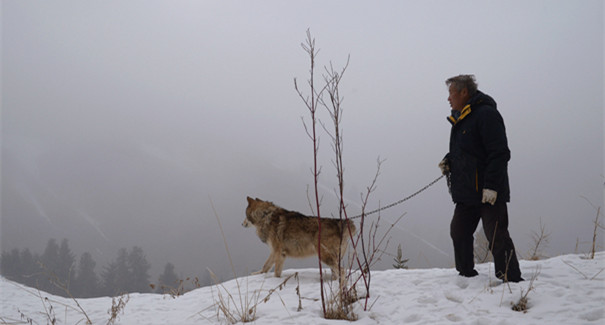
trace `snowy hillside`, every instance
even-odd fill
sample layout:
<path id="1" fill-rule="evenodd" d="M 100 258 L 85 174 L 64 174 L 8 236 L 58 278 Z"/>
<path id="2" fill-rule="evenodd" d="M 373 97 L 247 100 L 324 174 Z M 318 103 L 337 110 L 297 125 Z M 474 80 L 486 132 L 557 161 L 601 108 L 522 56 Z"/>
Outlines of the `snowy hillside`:
<path id="1" fill-rule="evenodd" d="M 493 264 L 478 265 L 479 276 L 470 279 L 459 277 L 454 269 L 425 269 L 376 271 L 372 273 L 370 311 L 364 312 L 361 305 L 357 305 L 355 311 L 359 319 L 355 324 L 598 324 L 605 324 L 605 252 L 599 252 L 593 261 L 578 255 L 566 255 L 540 261 L 520 261 L 526 282 L 503 284 L 493 278 Z M 316 269 L 285 270 L 281 278 L 265 275 L 242 277 L 238 279 L 242 294 L 257 302 L 256 324 L 349 324 L 344 321 L 329 321 L 322 318 L 319 297 L 319 279 Z M 131 294 L 123 312 L 119 314 L 116 324 L 207 324 L 226 323 L 224 318 L 218 319 L 215 304 L 220 289 L 224 296 L 229 293 L 240 303 L 236 279 L 218 286 L 200 288 L 175 299 L 169 295 L 145 294 Z M 86 319 L 73 300 L 48 295 L 1 278 L 0 287 L 1 304 L 0 324 L 25 324 L 30 320 L 35 324 L 47 324 L 49 315 L 56 317 L 57 324 L 84 324 Z M 112 303 L 112 298 L 78 299 L 82 308 L 94 324 L 107 324 Z M 532 276 L 538 273 L 529 296 L 529 309 L 526 313 L 513 311 L 511 307 L 528 289 Z M 299 297 L 295 291 L 300 284 L 302 310 L 297 312 Z M 278 288 L 285 278 L 297 272 L 298 279 L 291 277 L 282 288 Z M 262 301 L 274 289 L 267 302 Z"/>

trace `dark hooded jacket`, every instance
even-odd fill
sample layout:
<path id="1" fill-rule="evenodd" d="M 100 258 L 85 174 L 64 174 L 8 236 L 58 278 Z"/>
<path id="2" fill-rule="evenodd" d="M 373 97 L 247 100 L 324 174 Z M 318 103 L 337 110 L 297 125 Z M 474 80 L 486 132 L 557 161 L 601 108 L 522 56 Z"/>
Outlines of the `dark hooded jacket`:
<path id="1" fill-rule="evenodd" d="M 504 122 L 496 107 L 496 102 L 488 95 L 477 90 L 460 113 L 454 112 L 448 119 L 452 125 L 449 152 L 445 157 L 449 160 L 451 183 L 451 193 L 453 201 L 457 203 L 480 204 L 482 197 L 482 190 L 486 188 L 498 192 L 497 201 L 510 202 L 510 193 L 507 168 L 510 157 L 510 151 L 508 147 Z"/>

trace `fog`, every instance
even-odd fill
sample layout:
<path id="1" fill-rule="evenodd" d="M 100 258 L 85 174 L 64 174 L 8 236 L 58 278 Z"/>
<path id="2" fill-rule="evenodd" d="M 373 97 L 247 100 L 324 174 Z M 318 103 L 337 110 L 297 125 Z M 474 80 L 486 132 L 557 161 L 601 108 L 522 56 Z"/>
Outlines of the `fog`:
<path id="1" fill-rule="evenodd" d="M 551 235 L 545 255 L 589 251 L 596 214 L 604 202 L 603 1 L 508 1 L 504 3 L 477 1 L 296 1 L 46 1 L 2 1 L 1 202 L 0 249 L 28 248 L 41 253 L 49 238 L 67 238 L 76 255 L 89 251 L 101 267 L 123 247 L 141 246 L 152 266 L 152 282 L 170 261 L 181 276 L 204 276 L 208 267 L 227 279 L 232 273 L 213 208 L 220 219 L 235 267 L 240 274 L 260 269 L 269 251 L 252 230 L 241 227 L 247 196 L 269 200 L 285 208 L 311 214 L 306 192 L 312 183 L 312 146 L 300 118 L 309 121 L 309 114 L 294 88 L 294 77 L 303 86 L 309 77 L 309 59 L 301 46 L 309 28 L 319 49 L 317 74 L 331 63 L 338 69 L 351 60 L 340 87 L 343 103 L 345 190 L 352 215 L 359 212 L 360 197 L 375 176 L 377 159 L 385 159 L 368 208 L 383 206 L 411 194 L 439 176 L 437 165 L 448 150 L 449 130 L 446 78 L 463 73 L 475 74 L 481 91 L 493 96 L 505 121 L 512 158 L 509 165 L 511 187 L 510 232 L 520 256 L 529 251 L 541 221 Z M 387 253 L 394 254 L 400 243 L 411 268 L 448 267 L 454 264 L 448 225 L 454 208 L 443 180 L 413 199 L 381 213 L 382 232 L 402 214 L 406 214 L 391 232 Z M 329 136 L 322 132 L 320 158 L 324 216 L 336 213 L 337 202 L 332 194 L 336 185 Z M 287 260 L 285 267 L 316 267 L 315 259 Z M 386 255 L 376 268 L 391 268 L 392 258 Z M 319 118 L 326 122 L 329 117 L 322 111 Z M 602 250 L 603 231 L 598 235 Z"/>

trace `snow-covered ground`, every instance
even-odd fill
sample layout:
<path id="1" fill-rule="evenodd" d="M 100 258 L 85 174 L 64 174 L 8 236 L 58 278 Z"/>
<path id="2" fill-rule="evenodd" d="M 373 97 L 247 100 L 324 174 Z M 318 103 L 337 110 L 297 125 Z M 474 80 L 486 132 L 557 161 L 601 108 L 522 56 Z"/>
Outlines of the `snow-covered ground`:
<path id="1" fill-rule="evenodd" d="M 356 324 L 487 324 L 605 324 L 605 252 L 599 252 L 593 261 L 581 255 L 566 255 L 539 261 L 520 261 L 525 282 L 502 284 L 493 278 L 493 264 L 483 264 L 476 266 L 481 275 L 470 279 L 459 277 L 454 269 L 425 269 L 372 271 L 370 309 L 364 312 L 360 303 L 355 304 Z M 224 296 L 230 294 L 239 305 L 239 291 L 250 300 L 257 301 L 256 324 L 345 324 L 350 322 L 322 319 L 319 297 L 319 278 L 317 269 L 292 269 L 283 271 L 282 278 L 275 278 L 271 275 L 258 275 L 238 278 L 240 291 L 234 279 L 217 286 L 200 288 L 175 298 L 169 295 L 147 294 L 130 294 L 128 302 L 115 324 L 208 324 L 225 323 L 224 317 L 217 318 L 216 302 L 219 289 Z M 57 324 L 85 324 L 85 318 L 73 300 L 51 296 L 1 278 L 0 283 L 0 324 L 27 324 L 29 319 L 34 324 L 47 324 L 49 315 L 56 317 Z M 113 304 L 110 297 L 77 300 L 94 324 L 106 324 L 110 316 L 108 312 Z M 528 289 L 533 275 L 537 275 L 529 295 L 529 309 L 525 312 L 512 311 L 511 307 Z M 300 285 L 302 310 L 298 312 L 299 296 L 295 290 Z M 279 289 L 285 278 L 298 272 L 298 279 L 292 277 Z M 268 301 L 262 301 L 273 290 Z M 230 309 L 235 310 L 236 306 L 231 304 Z"/>

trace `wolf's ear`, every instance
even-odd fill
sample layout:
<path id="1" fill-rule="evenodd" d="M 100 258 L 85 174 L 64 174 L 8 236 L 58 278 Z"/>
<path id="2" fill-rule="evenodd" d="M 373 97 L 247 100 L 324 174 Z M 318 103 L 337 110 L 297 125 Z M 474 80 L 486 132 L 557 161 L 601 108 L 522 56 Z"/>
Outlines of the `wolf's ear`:
<path id="1" fill-rule="evenodd" d="M 253 199 L 248 196 L 247 198 L 248 204 L 251 204 L 253 200 Z"/>

